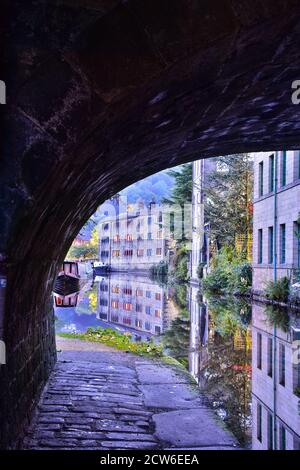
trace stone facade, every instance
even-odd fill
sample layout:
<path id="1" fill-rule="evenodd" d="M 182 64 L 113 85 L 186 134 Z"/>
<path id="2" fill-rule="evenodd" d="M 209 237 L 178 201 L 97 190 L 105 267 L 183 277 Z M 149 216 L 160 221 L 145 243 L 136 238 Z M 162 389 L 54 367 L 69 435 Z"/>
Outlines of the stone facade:
<path id="1" fill-rule="evenodd" d="M 193 162 L 193 178 L 192 201 L 192 248 L 190 262 L 191 283 L 196 283 L 200 280 L 198 278 L 199 273 L 198 271 L 200 263 L 202 264 L 205 270 L 207 270 L 209 265 L 209 232 L 205 228 L 205 216 L 204 212 L 205 188 L 208 183 L 208 178 L 210 173 L 215 170 L 216 164 L 214 159 L 207 160 L 201 159 Z"/>
<path id="2" fill-rule="evenodd" d="M 46 334 L 43 325 L 52 322 L 53 316 L 48 304 L 57 271 L 78 231 L 103 201 L 135 181 L 165 168 L 203 157 L 216 155 L 269 149 L 271 145 L 299 148 L 300 107 L 291 103 L 291 82 L 299 77 L 299 5 L 293 0 L 283 0 L 279 2 L 228 1 L 221 5 L 217 0 L 208 2 L 176 1 L 176 8 L 164 8 L 159 0 L 144 3 L 133 1 L 48 1 L 45 8 L 45 0 L 30 1 L 19 15 L 22 1 L 5 2 L 1 17 L 5 25 L 0 32 L 5 49 L 1 55 L 3 80 L 6 85 L 6 105 L 2 105 L 2 127 L 5 140 L 1 150 L 0 199 L 0 272 L 8 282 L 1 340 L 6 341 L 8 364 L 0 368 L 1 411 L 1 447 L 13 446 L 36 398 L 53 363 L 55 348 L 54 333 Z M 36 387 L 31 387 L 32 373 L 31 359 L 34 355 L 41 374 Z"/>
<path id="3" fill-rule="evenodd" d="M 296 388 L 300 386 L 300 365 L 295 362 L 300 359 L 299 352 L 300 326 L 299 322 L 285 332 L 279 328 L 275 329 L 267 323 L 265 312 L 265 306 L 261 304 L 253 304 L 252 335 L 253 345 L 252 356 L 252 410 L 253 414 L 252 435 L 252 442 L 253 450 L 280 449 L 285 448 L 289 450 L 300 450 L 300 419 L 299 412 L 300 398 L 294 392 Z M 274 361 L 274 346 L 276 350 Z"/>
<path id="4" fill-rule="evenodd" d="M 287 276 L 295 279 L 300 268 L 300 247 L 297 235 L 299 228 L 298 221 L 300 210 L 300 162 L 299 151 L 254 153 L 254 203 L 253 226 L 253 290 L 259 292 L 263 290 L 267 281 L 274 279 L 274 266 L 276 257 L 277 273 L 278 277 Z M 277 186 L 277 197 L 275 190 Z"/>
<path id="5" fill-rule="evenodd" d="M 141 271 L 148 272 L 151 266 L 167 260 L 168 251 L 167 247 L 168 243 L 166 226 L 167 222 L 164 217 L 164 213 L 163 208 L 152 203 L 147 207 L 141 205 L 131 212 L 127 211 L 119 214 L 117 210 L 115 216 L 107 218 L 100 223 L 99 232 L 99 260 L 110 266 L 112 271 Z"/>

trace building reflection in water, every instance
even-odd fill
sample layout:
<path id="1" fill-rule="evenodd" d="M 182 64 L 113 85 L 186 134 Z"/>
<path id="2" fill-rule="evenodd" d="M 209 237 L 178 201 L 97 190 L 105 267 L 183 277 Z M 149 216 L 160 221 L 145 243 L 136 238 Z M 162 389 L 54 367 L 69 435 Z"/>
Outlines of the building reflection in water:
<path id="1" fill-rule="evenodd" d="M 253 335 L 253 345 L 252 364 L 253 372 L 252 401 L 253 417 L 252 440 L 253 449 L 259 450 L 263 449 L 300 450 L 300 386 L 299 346 L 300 320 L 283 310 L 272 311 L 270 307 L 266 312 L 266 307 L 261 304 L 254 304 L 252 325 Z M 273 320 L 273 325 L 270 321 L 270 316 Z"/>
<path id="2" fill-rule="evenodd" d="M 110 327 L 125 332 L 131 332 L 133 340 L 149 340 L 152 336 L 162 341 L 168 354 L 172 355 L 186 367 L 206 394 L 212 406 L 243 445 L 256 449 L 300 449 L 300 433 L 299 399 L 300 391 L 300 367 L 297 361 L 300 354 L 300 319 L 281 311 L 271 309 L 261 304 L 251 305 L 247 302 L 233 298 L 224 299 L 217 297 L 206 299 L 195 285 L 177 285 L 173 288 L 168 288 L 142 276 L 114 274 L 110 276 L 96 278 L 91 286 L 90 282 L 78 292 L 55 295 L 57 331 L 84 331 L 90 326 Z"/>
<path id="3" fill-rule="evenodd" d="M 251 328 L 250 324 L 251 314 L 249 305 L 244 302 L 239 302 L 234 299 L 226 299 L 212 298 L 208 301 L 200 294 L 198 286 L 190 285 L 189 290 L 190 330 L 189 370 L 202 390 L 206 393 L 211 404 L 218 414 L 226 423 L 242 444 L 250 445 L 251 433 Z"/>
<path id="4" fill-rule="evenodd" d="M 165 288 L 155 283 L 146 277 L 129 275 L 114 275 L 98 278 L 98 291 L 97 314 L 98 318 L 106 322 L 120 326 L 135 333 L 137 339 L 139 339 L 139 335 L 161 335 L 164 331 L 164 315 L 165 303 L 167 299 Z"/>

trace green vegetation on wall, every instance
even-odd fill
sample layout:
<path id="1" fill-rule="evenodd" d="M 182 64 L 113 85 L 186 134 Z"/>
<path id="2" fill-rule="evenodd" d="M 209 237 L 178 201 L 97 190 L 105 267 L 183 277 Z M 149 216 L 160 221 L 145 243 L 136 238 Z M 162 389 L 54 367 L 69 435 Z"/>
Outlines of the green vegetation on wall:
<path id="1" fill-rule="evenodd" d="M 249 294 L 252 283 L 252 265 L 245 258 L 242 254 L 237 253 L 234 249 L 227 246 L 224 246 L 216 256 L 214 257 L 212 265 L 212 271 L 208 274 L 206 278 L 202 279 L 202 285 L 203 289 L 211 293 L 218 294 L 223 294 L 244 295 Z"/>

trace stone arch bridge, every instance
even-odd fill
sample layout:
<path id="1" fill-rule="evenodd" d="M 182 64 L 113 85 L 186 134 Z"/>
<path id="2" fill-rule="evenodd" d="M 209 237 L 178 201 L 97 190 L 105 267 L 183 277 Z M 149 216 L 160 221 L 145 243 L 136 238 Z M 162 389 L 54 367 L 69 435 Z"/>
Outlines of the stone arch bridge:
<path id="1" fill-rule="evenodd" d="M 51 291 L 56 271 L 76 233 L 101 202 L 126 186 L 159 170 L 195 159 L 231 153 L 276 149 L 297 149 L 300 145 L 300 107 L 291 102 L 291 83 L 300 78 L 299 46 L 300 42 L 300 6 L 297 0 L 26 0 L 3 1 L 1 32 L 1 78 L 6 84 L 6 104 L 1 105 L 0 240 L 1 305 L 0 318 L 0 339 L 6 341 L 7 365 L 0 365 L 1 443 L 3 448 L 17 446 L 55 360 L 54 320 L 51 305 Z"/>

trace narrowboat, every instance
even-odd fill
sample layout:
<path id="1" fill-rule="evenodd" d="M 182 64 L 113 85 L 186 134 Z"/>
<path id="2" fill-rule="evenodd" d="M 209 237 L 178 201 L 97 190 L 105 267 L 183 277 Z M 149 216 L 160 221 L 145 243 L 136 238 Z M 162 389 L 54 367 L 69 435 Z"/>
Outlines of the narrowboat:
<path id="1" fill-rule="evenodd" d="M 93 265 L 94 275 L 101 275 L 106 274 L 110 272 L 110 266 L 107 264 L 103 262 L 99 261 L 95 261 Z"/>

